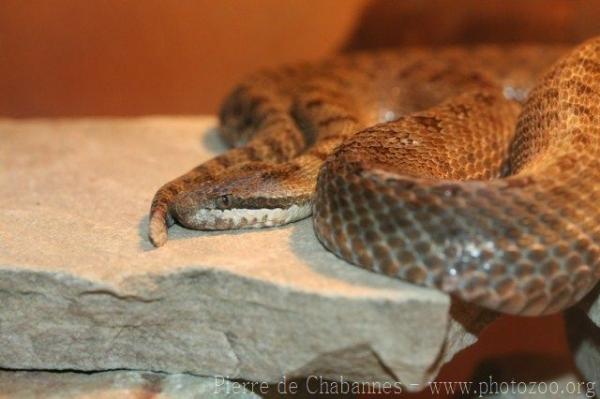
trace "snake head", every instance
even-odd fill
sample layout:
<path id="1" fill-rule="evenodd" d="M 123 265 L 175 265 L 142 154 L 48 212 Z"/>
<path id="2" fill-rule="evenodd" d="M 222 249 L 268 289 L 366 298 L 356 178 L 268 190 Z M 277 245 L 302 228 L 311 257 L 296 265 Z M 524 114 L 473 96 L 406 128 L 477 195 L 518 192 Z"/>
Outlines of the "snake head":
<path id="1" fill-rule="evenodd" d="M 176 220 L 185 227 L 202 230 L 220 230 L 267 227 L 284 224 L 306 217 L 310 214 L 310 192 L 306 193 L 294 189 L 294 184 L 287 183 L 291 180 L 288 166 L 258 162 L 252 162 L 228 169 L 213 179 L 200 182 L 177 196 L 171 207 L 171 213 Z"/>

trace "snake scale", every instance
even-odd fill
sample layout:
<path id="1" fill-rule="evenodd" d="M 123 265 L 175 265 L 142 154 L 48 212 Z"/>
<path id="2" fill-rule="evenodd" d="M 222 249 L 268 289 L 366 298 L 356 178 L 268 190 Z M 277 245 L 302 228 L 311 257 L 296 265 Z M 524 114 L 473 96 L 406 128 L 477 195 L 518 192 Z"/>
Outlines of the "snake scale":
<path id="1" fill-rule="evenodd" d="M 351 263 L 379 273 L 442 290 L 465 301 L 502 312 L 526 315 L 555 313 L 575 303 L 590 291 L 600 277 L 600 38 L 594 38 L 573 49 L 533 46 L 414 49 L 343 55 L 317 63 L 299 64 L 256 73 L 237 86 L 225 101 L 220 114 L 221 132 L 233 148 L 161 187 L 151 206 L 149 236 L 156 247 L 166 243 L 168 226 L 176 222 L 193 229 L 220 230 L 280 225 L 313 215 L 314 232 L 327 249 Z"/>

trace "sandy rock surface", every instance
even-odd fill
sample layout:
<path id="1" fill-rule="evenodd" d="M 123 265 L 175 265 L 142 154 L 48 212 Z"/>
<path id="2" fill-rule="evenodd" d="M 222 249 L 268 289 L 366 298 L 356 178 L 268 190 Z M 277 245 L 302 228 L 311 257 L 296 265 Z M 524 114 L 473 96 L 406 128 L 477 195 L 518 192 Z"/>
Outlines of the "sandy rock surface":
<path id="1" fill-rule="evenodd" d="M 433 378 L 441 365 L 462 348 L 475 342 L 478 332 L 491 318 L 488 313 L 452 303 L 446 295 L 379 276 L 352 266 L 330 254 L 316 241 L 309 219 L 280 228 L 224 233 L 189 231 L 175 225 L 166 246 L 155 250 L 147 239 L 147 214 L 152 196 L 161 184 L 225 149 L 215 131 L 213 118 L 143 118 L 139 119 L 109 119 L 0 121 L 0 306 L 0 367 L 9 369 L 88 370 L 128 369 L 194 373 L 275 382 L 283 376 L 342 375 L 357 380 L 393 380 L 418 384 Z"/>

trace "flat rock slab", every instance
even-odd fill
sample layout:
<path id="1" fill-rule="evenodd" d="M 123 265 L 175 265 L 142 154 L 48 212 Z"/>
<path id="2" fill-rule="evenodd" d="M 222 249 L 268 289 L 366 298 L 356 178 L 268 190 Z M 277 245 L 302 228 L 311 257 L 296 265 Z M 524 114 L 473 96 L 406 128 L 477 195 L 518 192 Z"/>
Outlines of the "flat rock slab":
<path id="1" fill-rule="evenodd" d="M 174 226 L 166 246 L 155 250 L 147 240 L 147 214 L 153 194 L 161 184 L 225 149 L 215 131 L 213 118 L 143 118 L 139 119 L 0 121 L 0 368 L 93 370 L 128 369 L 181 372 L 276 382 L 283 376 L 319 375 L 360 380 L 399 380 L 407 384 L 420 384 L 434 377 L 440 366 L 462 348 L 474 342 L 479 331 L 493 316 L 486 312 L 452 303 L 447 295 L 379 276 L 348 264 L 324 250 L 313 234 L 310 219 L 280 228 L 227 233 L 190 231 Z"/>
<path id="2" fill-rule="evenodd" d="M 85 374 L 69 372 L 64 373 L 40 372 L 17 372 L 1 371 L 0 376 L 0 399 L 116 399 L 244 399 L 259 399 L 261 397 L 232 382 L 211 377 L 200 377 L 182 374 L 166 374 L 149 372 L 121 371 L 102 372 L 90 374 Z"/>

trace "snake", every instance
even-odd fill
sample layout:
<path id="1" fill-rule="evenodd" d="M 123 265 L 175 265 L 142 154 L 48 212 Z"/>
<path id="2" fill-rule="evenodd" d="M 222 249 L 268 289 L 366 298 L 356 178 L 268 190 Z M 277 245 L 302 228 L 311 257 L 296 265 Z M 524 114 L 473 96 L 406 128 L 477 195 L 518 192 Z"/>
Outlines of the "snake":
<path id="1" fill-rule="evenodd" d="M 577 303 L 595 286 L 600 274 L 600 38 L 593 38 L 575 47 L 535 45 L 411 48 L 342 54 L 316 62 L 300 63 L 257 71 L 238 84 L 224 100 L 219 116 L 221 134 L 232 148 L 162 186 L 155 195 L 150 209 L 149 238 L 156 247 L 166 244 L 168 228 L 175 222 L 190 229 L 223 230 L 278 226 L 312 216 L 314 232 L 325 248 L 351 264 L 417 285 L 438 289 L 459 300 L 502 313 L 533 316 L 559 312 Z"/>

